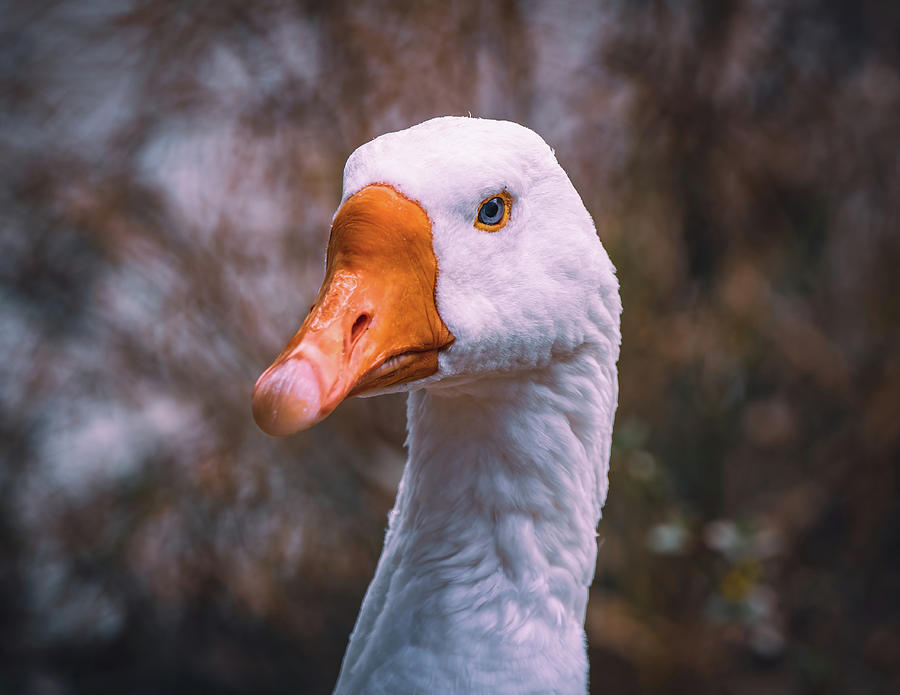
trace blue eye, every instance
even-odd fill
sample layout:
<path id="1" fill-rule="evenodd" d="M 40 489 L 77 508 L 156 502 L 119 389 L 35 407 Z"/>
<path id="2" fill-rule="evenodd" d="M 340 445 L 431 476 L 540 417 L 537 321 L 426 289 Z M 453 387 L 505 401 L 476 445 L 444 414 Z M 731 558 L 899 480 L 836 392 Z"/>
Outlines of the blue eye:
<path id="1" fill-rule="evenodd" d="M 492 226 L 498 224 L 503 218 L 506 204 L 503 198 L 496 196 L 484 202 L 479 209 L 477 218 L 479 222 L 485 225 Z"/>

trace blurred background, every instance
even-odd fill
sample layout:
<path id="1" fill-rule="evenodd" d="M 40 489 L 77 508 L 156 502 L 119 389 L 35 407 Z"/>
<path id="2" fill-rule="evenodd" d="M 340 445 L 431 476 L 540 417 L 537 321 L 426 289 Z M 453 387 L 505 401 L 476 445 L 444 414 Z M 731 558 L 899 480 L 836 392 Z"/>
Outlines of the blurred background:
<path id="1" fill-rule="evenodd" d="M 900 3 L 859 0 L 714 0 L 586 2 L 364 2 L 196 0 L 6 0 L 0 11 L 0 692 L 45 695 L 80 693 L 329 693 L 378 552 L 404 459 L 404 397 L 352 400 L 312 431 L 279 441 L 257 431 L 248 409 L 251 385 L 299 325 L 321 281 L 329 221 L 340 198 L 342 163 L 358 144 L 436 115 L 462 114 L 518 120 L 544 135 L 581 193 L 620 275 L 624 305 L 621 389 L 597 572 L 587 619 L 594 693 L 900 693 L 900 233 Z"/>

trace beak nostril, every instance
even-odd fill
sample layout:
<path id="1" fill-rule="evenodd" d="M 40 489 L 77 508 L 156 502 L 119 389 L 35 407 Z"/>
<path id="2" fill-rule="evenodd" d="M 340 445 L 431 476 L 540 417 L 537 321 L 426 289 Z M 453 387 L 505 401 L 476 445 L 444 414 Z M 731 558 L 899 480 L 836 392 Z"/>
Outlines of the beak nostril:
<path id="1" fill-rule="evenodd" d="M 363 313 L 357 317 L 351 329 L 349 339 L 349 347 L 353 347 L 361 335 L 364 333 L 371 321 L 371 316 L 367 313 Z"/>

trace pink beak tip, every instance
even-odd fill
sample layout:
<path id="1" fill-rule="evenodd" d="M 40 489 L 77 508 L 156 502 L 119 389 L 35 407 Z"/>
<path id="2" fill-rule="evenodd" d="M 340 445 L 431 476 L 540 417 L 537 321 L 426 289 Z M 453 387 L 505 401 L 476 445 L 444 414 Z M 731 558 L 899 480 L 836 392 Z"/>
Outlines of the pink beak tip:
<path id="1" fill-rule="evenodd" d="M 268 434 L 275 436 L 284 436 L 312 426 L 322 419 L 322 396 L 319 381 L 312 365 L 308 360 L 300 358 L 290 358 L 270 367 L 260 376 L 254 388 L 252 400 L 252 407 L 254 419 L 259 427 Z"/>

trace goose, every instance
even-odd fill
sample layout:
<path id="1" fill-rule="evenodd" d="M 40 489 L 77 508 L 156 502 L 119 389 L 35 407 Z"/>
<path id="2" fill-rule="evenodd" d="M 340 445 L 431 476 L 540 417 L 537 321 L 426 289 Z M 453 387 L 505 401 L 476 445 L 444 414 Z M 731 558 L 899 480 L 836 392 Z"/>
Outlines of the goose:
<path id="1" fill-rule="evenodd" d="M 541 136 L 517 123 L 467 117 L 441 117 L 373 139 L 355 150 L 344 165 L 342 198 L 331 227 L 322 287 L 303 325 L 253 387 L 252 411 L 259 428 L 272 435 L 287 435 L 320 422 L 348 396 L 407 391 L 408 454 L 375 575 L 367 591 L 338 676 L 335 695 L 423 693 L 585 693 L 589 682 L 584 619 L 597 555 L 596 530 L 606 496 L 612 428 L 617 402 L 621 304 L 615 271 L 578 193 Z"/>

